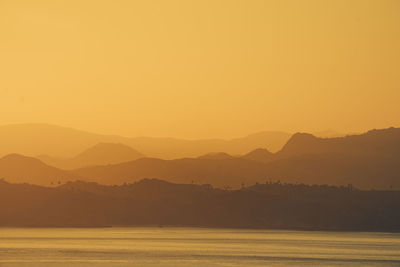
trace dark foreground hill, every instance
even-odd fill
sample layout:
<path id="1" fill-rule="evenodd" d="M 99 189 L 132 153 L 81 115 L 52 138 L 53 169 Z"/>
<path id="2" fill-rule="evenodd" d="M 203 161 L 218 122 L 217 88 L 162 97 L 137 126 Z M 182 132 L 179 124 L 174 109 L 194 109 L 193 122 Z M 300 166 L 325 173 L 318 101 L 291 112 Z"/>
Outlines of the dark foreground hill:
<path id="1" fill-rule="evenodd" d="M 400 191 L 361 191 L 348 187 L 308 186 L 304 185 L 260 184 L 234 191 L 215 189 L 208 185 L 174 184 L 159 180 L 146 179 L 136 183 L 119 186 L 105 186 L 94 183 L 73 182 L 54 188 L 43 187 L 25 184 L 10 184 L 0 180 L 0 226 L 35 226 L 40 227 L 63 226 L 84 226 L 88 227 L 122 225 L 126 226 L 149 225 L 259 228 L 280 229 L 346 230 L 359 231 L 400 231 Z"/>

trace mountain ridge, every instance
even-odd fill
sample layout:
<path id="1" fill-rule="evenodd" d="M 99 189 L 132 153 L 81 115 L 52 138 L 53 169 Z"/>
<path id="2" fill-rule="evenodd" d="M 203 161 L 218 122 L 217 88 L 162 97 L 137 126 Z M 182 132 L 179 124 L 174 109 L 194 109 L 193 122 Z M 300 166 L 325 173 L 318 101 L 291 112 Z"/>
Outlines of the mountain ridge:
<path id="1" fill-rule="evenodd" d="M 10 154 L 0 158 L 0 177 L 10 182 L 17 183 L 27 183 L 40 185 L 51 186 L 59 183 L 63 183 L 67 181 L 74 180 L 78 178 L 78 176 L 68 171 L 61 170 L 55 167 L 47 165 L 38 159 L 21 155 L 14 153 L 15 154 Z"/>
<path id="2" fill-rule="evenodd" d="M 123 182 L 119 179 L 127 179 L 131 181 L 142 178 L 161 178 L 180 183 L 192 181 L 199 183 L 209 183 L 220 187 L 229 186 L 238 186 L 242 183 L 248 183 L 263 182 L 270 179 L 288 182 L 303 182 L 319 184 L 331 184 L 336 185 L 346 183 L 351 183 L 361 188 L 374 188 L 387 189 L 400 187 L 400 157 L 400 129 L 389 128 L 380 130 L 370 131 L 364 134 L 335 138 L 318 138 L 310 134 L 295 134 L 280 152 L 270 155 L 272 159 L 265 162 L 245 159 L 240 157 L 215 160 L 209 159 L 198 160 L 193 158 L 170 160 L 145 159 L 106 167 L 100 166 L 75 170 L 76 174 L 89 178 L 99 177 L 105 184 L 114 181 Z"/>
<path id="3" fill-rule="evenodd" d="M 66 159 L 59 159 L 44 155 L 36 157 L 41 160 L 47 164 L 58 168 L 70 170 L 87 166 L 115 164 L 124 162 L 129 161 L 135 160 L 144 156 L 143 154 L 126 145 L 117 143 L 106 143 L 102 142 L 95 145 L 86 149 L 80 153 L 73 157 Z"/>
<path id="4" fill-rule="evenodd" d="M 178 183 L 192 183 L 211 184 L 218 187 L 232 186 L 237 188 L 244 184 L 262 183 L 272 180 L 279 180 L 283 182 L 338 185 L 347 183 L 363 189 L 380 189 L 390 190 L 400 188 L 400 129 L 393 128 L 369 131 L 363 134 L 336 138 L 318 138 L 309 134 L 295 134 L 281 151 L 274 154 L 261 150 L 257 150 L 272 157 L 264 161 L 251 160 L 241 157 L 233 157 L 223 154 L 223 158 L 185 158 L 169 160 L 148 157 L 117 164 L 80 168 L 67 172 L 73 178 L 78 177 L 87 181 L 94 181 L 104 184 L 120 184 L 133 182 L 145 178 L 158 178 Z M 0 168 L 0 177 L 2 177 L 2 168 Z M 35 182 L 36 178 L 30 180 Z M 23 166 L 18 167 L 23 170 Z"/>
<path id="5" fill-rule="evenodd" d="M 280 149 L 290 137 L 289 133 L 274 131 L 265 131 L 240 138 L 236 138 L 228 140 L 220 139 L 205 139 L 191 140 L 172 138 L 138 137 L 126 137 L 115 135 L 104 135 L 92 133 L 71 128 L 46 124 L 14 124 L 0 126 L 0 157 L 12 153 L 17 153 L 29 156 L 46 155 L 56 158 L 71 158 L 87 148 L 103 142 L 108 143 L 120 143 L 131 147 L 147 156 L 168 159 L 187 157 L 195 157 L 215 151 L 219 151 L 234 155 L 241 154 L 260 147 L 267 147 L 275 152 Z"/>

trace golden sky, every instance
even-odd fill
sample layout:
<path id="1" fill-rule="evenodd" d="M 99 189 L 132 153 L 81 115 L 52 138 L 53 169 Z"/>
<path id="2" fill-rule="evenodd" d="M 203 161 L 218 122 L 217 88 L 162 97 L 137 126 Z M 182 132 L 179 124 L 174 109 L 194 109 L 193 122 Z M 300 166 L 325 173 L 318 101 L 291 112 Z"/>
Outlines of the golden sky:
<path id="1" fill-rule="evenodd" d="M 0 0 L 0 124 L 34 122 L 43 122 L 78 128 L 101 133 L 112 133 L 125 135 L 170 136 L 189 138 L 220 137 L 229 138 L 263 130 L 314 131 L 329 129 L 348 132 L 400 125 L 400 0 L 356 1 L 346 0 L 316 1 L 200 0 L 196 1 L 148 0 L 138 1 L 64 0 L 35 1 Z"/>

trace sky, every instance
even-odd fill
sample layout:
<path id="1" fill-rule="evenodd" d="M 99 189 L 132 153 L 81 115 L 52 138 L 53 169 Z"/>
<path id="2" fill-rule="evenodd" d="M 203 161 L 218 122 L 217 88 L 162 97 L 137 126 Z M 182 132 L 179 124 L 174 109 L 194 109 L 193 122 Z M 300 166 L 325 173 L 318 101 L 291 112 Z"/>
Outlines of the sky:
<path id="1" fill-rule="evenodd" d="M 318 131 L 333 129 L 339 132 L 355 132 L 400 125 L 400 1 L 380 0 L 289 1 L 227 0 L 178 1 L 174 0 L 110 1 L 92 0 L 45 1 L 0 0 L 0 124 L 41 122 L 66 126 L 101 133 L 135 136 L 168 136 L 186 138 L 232 138 L 263 130 L 300 131 Z"/>

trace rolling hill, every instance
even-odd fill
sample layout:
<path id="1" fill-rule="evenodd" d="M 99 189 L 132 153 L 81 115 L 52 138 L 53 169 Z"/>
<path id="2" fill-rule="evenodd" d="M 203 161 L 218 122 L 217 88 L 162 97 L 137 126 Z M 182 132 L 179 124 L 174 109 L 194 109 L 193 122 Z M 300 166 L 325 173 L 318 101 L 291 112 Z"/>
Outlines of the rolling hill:
<path id="1" fill-rule="evenodd" d="M 373 130 L 363 134 L 336 138 L 319 138 L 312 135 L 303 133 L 295 134 L 279 152 L 272 154 L 265 150 L 256 150 L 240 157 L 234 157 L 224 153 L 208 154 L 202 157 L 167 160 L 152 158 L 142 158 L 132 161 L 100 166 L 92 166 L 69 171 L 63 171 L 49 166 L 37 160 L 16 155 L 10 155 L 0 160 L 0 176 L 13 181 L 19 181 L 37 184 L 48 184 L 52 181 L 61 179 L 66 181 L 78 177 L 87 181 L 95 181 L 106 185 L 129 183 L 145 178 L 160 178 L 171 182 L 182 183 L 211 184 L 218 187 L 232 186 L 236 188 L 246 185 L 276 181 L 297 183 L 343 185 L 352 184 L 356 187 L 363 189 L 378 189 L 391 190 L 400 188 L 400 129 L 391 128 L 379 130 Z"/>
<path id="2" fill-rule="evenodd" d="M 63 169 L 74 169 L 88 166 L 97 165 L 104 165 L 120 163 L 135 160 L 144 157 L 144 155 L 128 146 L 122 144 L 106 143 L 100 143 L 96 145 L 87 149 L 76 156 L 68 159 L 60 159 L 54 158 L 47 156 L 38 156 L 37 158 L 41 160 L 45 163 L 52 166 Z"/>
<path id="3" fill-rule="evenodd" d="M 365 189 L 391 189 L 400 188 L 400 129 L 391 128 L 382 130 L 373 130 L 364 134 L 337 138 L 318 138 L 309 134 L 295 134 L 287 143 L 282 150 L 272 155 L 270 160 L 266 163 L 242 158 L 230 158 L 220 159 L 200 158 L 165 160 L 146 158 L 120 164 L 85 168 L 74 171 L 77 175 L 91 179 L 96 179 L 101 183 L 109 184 L 129 182 L 144 178 L 160 178 L 179 183 L 208 183 L 219 187 L 230 186 L 238 187 L 243 183 L 247 184 L 260 183 L 270 180 L 279 180 L 283 182 L 342 185 L 347 184 L 352 184 L 357 187 Z M 259 153 L 254 151 L 249 155 Z M 261 151 L 265 155 L 265 151 Z"/>
<path id="4" fill-rule="evenodd" d="M 277 229 L 314 230 L 370 231 L 400 232 L 400 216 L 398 212 L 400 205 L 400 191 L 362 191 L 349 187 L 315 186 L 272 183 L 274 184 L 259 184 L 236 190 L 226 190 L 216 189 L 209 185 L 176 184 L 156 179 L 144 179 L 135 183 L 118 186 L 107 186 L 79 181 L 51 188 L 24 184 L 10 184 L 0 179 L 0 227 L 81 227 L 130 226 L 151 226 L 158 225 L 197 227 Z"/>
<path id="5" fill-rule="evenodd" d="M 59 183 L 63 183 L 77 179 L 77 176 L 73 173 L 55 168 L 44 163 L 37 159 L 16 154 L 10 154 L 0 159 L 0 178 L 2 178 L 9 182 L 16 183 L 27 183 L 39 185 L 50 186 L 55 185 Z"/>
<path id="6" fill-rule="evenodd" d="M 258 148 L 260 149 L 256 149 L 240 157 L 243 159 L 260 162 L 266 163 L 272 161 L 274 158 L 274 154 L 270 152 L 266 149 Z"/>
<path id="7" fill-rule="evenodd" d="M 372 130 L 363 134 L 353 135 L 349 135 L 344 137 L 330 138 L 319 138 L 307 133 L 297 133 L 293 135 L 283 147 L 281 150 L 276 153 L 275 158 L 278 159 L 307 154 L 325 154 L 329 153 L 353 155 L 371 155 L 393 157 L 400 155 L 400 128 L 390 128 L 386 129 Z"/>
<path id="8" fill-rule="evenodd" d="M 173 138 L 131 137 L 125 137 L 113 135 L 103 135 L 47 124 L 14 124 L 8 125 L 0 126 L 0 156 L 15 153 L 31 156 L 44 155 L 48 155 L 52 158 L 69 158 L 73 157 L 88 147 L 92 147 L 99 143 L 117 143 L 127 145 L 149 157 L 155 157 L 165 159 L 173 159 L 185 157 L 197 157 L 212 152 L 220 151 L 234 155 L 243 154 L 251 150 L 261 147 L 265 147 L 272 151 L 276 151 L 282 148 L 292 134 L 281 132 L 262 132 L 250 135 L 246 137 L 228 140 L 218 139 L 210 139 L 188 140 Z"/>

